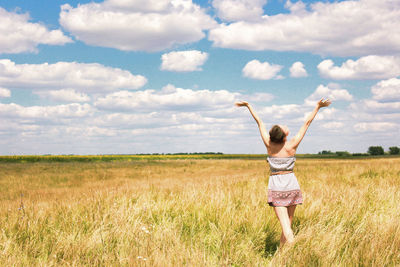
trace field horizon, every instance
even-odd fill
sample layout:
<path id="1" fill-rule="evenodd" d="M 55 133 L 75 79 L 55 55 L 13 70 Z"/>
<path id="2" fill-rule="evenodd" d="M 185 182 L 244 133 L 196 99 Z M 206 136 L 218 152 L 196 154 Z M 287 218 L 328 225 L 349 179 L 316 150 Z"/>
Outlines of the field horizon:
<path id="1" fill-rule="evenodd" d="M 106 154 L 84 155 L 77 155 L 73 154 L 63 155 L 53 155 L 49 154 L 39 155 L 0 155 L 0 162 L 18 163 L 33 162 L 101 162 L 124 161 L 130 161 L 145 160 L 149 161 L 162 160 L 173 160 L 206 159 L 236 159 L 259 160 L 264 160 L 268 155 L 267 153 L 261 154 L 225 154 L 221 152 L 194 152 L 192 153 L 162 153 L 140 154 Z M 362 159 L 385 158 L 400 158 L 400 155 L 393 155 L 389 154 L 379 155 L 368 155 L 368 153 L 338 154 L 334 153 L 330 154 L 313 154 L 309 153 L 307 154 L 296 154 L 296 158 L 323 159 Z"/>

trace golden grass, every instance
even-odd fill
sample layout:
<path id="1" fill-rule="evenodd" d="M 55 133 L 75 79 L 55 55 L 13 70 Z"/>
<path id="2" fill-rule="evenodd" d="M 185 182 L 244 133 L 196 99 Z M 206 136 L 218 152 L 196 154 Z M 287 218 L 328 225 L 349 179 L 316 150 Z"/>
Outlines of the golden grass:
<path id="1" fill-rule="evenodd" d="M 26 163 L 0 163 L 0 266 L 269 266 L 389 266 L 400 265 L 400 209 L 400 158 L 355 160 L 298 159 L 295 170 L 306 202 L 297 208 L 294 222 L 295 244 L 278 249 L 280 228 L 272 209 L 267 204 L 267 170 L 265 160 L 192 160 L 96 162 Z"/>

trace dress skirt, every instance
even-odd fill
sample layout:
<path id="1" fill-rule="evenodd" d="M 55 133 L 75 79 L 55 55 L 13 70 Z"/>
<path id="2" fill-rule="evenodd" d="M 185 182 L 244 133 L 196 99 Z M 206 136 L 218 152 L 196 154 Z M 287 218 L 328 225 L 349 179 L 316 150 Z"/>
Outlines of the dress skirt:
<path id="1" fill-rule="evenodd" d="M 272 175 L 269 177 L 268 188 L 268 204 L 271 206 L 290 206 L 304 203 L 303 202 L 302 195 L 299 184 L 296 177 L 293 172 L 292 173 Z"/>

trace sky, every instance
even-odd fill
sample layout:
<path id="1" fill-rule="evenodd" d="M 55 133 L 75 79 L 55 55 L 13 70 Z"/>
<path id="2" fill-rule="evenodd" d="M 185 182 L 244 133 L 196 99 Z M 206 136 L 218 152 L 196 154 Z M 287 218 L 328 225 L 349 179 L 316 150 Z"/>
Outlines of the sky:
<path id="1" fill-rule="evenodd" d="M 107 0 L 103 1 L 51 0 L 0 0 L 0 155 L 170 153 L 189 152 L 266 153 L 255 122 L 246 108 L 234 107 L 234 101 L 246 100 L 252 105 L 268 129 L 275 124 L 287 125 L 290 130 L 289 138 L 297 132 L 319 99 L 323 97 L 332 99 L 332 105 L 319 112 L 298 149 L 297 153 L 316 153 L 323 150 L 358 152 L 366 152 L 369 146 L 378 145 L 386 149 L 400 144 L 400 0 L 320 1 L 250 0 Z"/>

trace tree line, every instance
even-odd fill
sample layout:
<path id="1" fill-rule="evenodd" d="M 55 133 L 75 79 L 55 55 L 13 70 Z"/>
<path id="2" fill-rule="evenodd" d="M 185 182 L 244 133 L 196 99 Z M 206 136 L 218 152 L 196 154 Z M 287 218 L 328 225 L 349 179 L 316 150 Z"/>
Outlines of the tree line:
<path id="1" fill-rule="evenodd" d="M 384 155 L 385 153 L 385 152 L 382 146 L 370 146 L 368 149 L 368 153 L 372 155 Z M 396 155 L 400 154 L 400 148 L 396 146 L 392 146 L 394 147 L 389 147 L 389 149 L 388 153 L 392 155 Z"/>
<path id="2" fill-rule="evenodd" d="M 317 153 L 320 155 L 327 155 L 346 156 L 368 156 L 373 155 L 371 156 L 381 155 L 385 155 L 384 147 L 380 146 L 370 146 L 368 149 L 367 153 L 351 153 L 347 151 L 339 151 L 333 152 L 329 150 L 324 150 L 320 152 Z M 386 154 L 395 155 L 399 155 L 400 153 L 400 148 L 396 146 L 391 146 L 393 147 L 389 147 L 389 149 L 386 153 Z"/>

